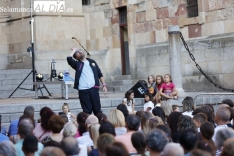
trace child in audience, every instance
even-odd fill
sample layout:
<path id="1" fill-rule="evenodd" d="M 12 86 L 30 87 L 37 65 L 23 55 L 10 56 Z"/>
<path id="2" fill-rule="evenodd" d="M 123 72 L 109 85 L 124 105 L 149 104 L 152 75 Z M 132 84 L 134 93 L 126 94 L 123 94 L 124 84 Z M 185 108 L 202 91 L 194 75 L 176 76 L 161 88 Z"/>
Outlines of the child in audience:
<path id="1" fill-rule="evenodd" d="M 144 96 L 145 102 L 144 107 L 144 111 L 151 112 L 151 114 L 154 107 L 154 105 L 152 101 L 153 98 L 151 93 L 146 93 Z"/>
<path id="2" fill-rule="evenodd" d="M 157 75 L 156 78 L 156 83 L 157 91 L 158 91 L 155 97 L 153 98 L 155 98 L 157 103 L 160 103 L 161 96 L 160 95 L 160 90 L 163 83 L 164 82 L 163 77 L 162 75 Z"/>
<path id="3" fill-rule="evenodd" d="M 125 104 L 129 112 L 129 114 L 134 114 L 135 111 L 134 110 L 135 101 L 134 100 L 134 94 L 133 90 L 130 90 L 125 93 L 125 97 L 122 101 L 123 104 Z"/>
<path id="4" fill-rule="evenodd" d="M 169 74 L 165 74 L 164 77 L 164 82 L 161 87 L 160 90 L 160 95 L 167 99 L 177 99 L 178 94 L 178 90 L 177 92 L 175 85 L 172 82 L 171 75 Z"/>
<path id="5" fill-rule="evenodd" d="M 173 112 L 180 112 L 179 106 L 177 105 L 172 105 L 172 108 Z"/>
<path id="6" fill-rule="evenodd" d="M 148 87 L 147 92 L 151 93 L 154 97 L 155 96 L 157 91 L 157 88 L 155 84 L 155 79 L 154 75 L 150 75 L 149 77 L 148 75 Z"/>
<path id="7" fill-rule="evenodd" d="M 65 113 L 68 119 L 68 122 L 72 122 L 76 120 L 76 117 L 70 112 L 69 105 L 66 103 L 64 103 L 62 107 L 63 112 Z"/>

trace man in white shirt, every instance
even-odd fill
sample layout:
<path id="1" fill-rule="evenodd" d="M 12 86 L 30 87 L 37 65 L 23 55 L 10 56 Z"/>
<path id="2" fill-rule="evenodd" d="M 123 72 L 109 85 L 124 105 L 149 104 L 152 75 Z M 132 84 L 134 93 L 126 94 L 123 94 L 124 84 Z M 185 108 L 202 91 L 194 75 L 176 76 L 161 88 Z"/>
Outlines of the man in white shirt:
<path id="1" fill-rule="evenodd" d="M 216 113 L 215 120 L 215 122 L 217 126 L 215 128 L 214 134 L 212 139 L 215 143 L 216 137 L 216 135 L 217 131 L 223 128 L 228 128 L 227 123 L 229 119 L 231 114 L 230 115 L 230 111 L 226 108 L 219 108 Z"/>

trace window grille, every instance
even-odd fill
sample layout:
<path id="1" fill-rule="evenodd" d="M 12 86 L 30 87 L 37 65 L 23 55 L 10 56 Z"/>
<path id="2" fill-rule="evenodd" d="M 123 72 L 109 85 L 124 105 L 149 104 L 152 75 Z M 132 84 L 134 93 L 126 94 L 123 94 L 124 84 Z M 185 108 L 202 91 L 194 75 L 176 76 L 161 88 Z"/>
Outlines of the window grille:
<path id="1" fill-rule="evenodd" d="M 198 1 L 196 0 L 187 0 L 187 7 L 188 13 L 188 17 L 197 17 L 198 15 Z"/>
<path id="2" fill-rule="evenodd" d="M 82 5 L 90 5 L 90 0 L 82 0 Z"/>
<path id="3" fill-rule="evenodd" d="M 119 17 L 120 21 L 119 19 L 120 24 L 127 24 L 127 8 L 125 7 L 121 8 L 119 10 Z"/>

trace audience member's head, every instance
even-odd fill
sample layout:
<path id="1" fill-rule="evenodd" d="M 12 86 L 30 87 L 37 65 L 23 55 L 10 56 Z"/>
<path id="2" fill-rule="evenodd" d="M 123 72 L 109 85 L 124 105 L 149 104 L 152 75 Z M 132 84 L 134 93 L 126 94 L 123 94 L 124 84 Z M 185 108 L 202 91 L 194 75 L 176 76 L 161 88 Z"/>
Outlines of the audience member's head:
<path id="1" fill-rule="evenodd" d="M 224 143 L 224 147 L 222 151 L 221 156 L 233 156 L 234 154 L 234 138 L 229 138 L 231 139 L 227 139 Z"/>
<path id="2" fill-rule="evenodd" d="M 183 147 L 184 151 L 185 154 L 193 150 L 198 140 L 198 136 L 197 136 L 196 132 L 195 132 L 192 130 L 188 129 L 188 130 L 181 131 L 183 132 L 180 134 L 179 142 L 182 147 Z"/>
<path id="3" fill-rule="evenodd" d="M 190 154 L 190 156 L 212 156 L 210 153 L 203 150 L 197 149 L 193 150 Z"/>
<path id="4" fill-rule="evenodd" d="M 0 155 L 5 156 L 16 156 L 16 151 L 13 143 L 9 141 L 2 141 L 0 144 Z"/>
<path id="5" fill-rule="evenodd" d="M 193 121 L 196 127 L 196 128 L 200 128 L 201 124 L 205 123 L 206 121 L 207 123 L 207 116 L 203 113 L 199 113 L 197 114 L 193 117 Z"/>
<path id="6" fill-rule="evenodd" d="M 34 112 L 35 110 L 33 106 L 26 106 L 24 110 L 24 113 L 23 114 L 28 116 L 29 118 L 34 119 Z"/>
<path id="7" fill-rule="evenodd" d="M 149 112 L 143 112 L 141 116 L 141 128 L 143 131 L 147 131 L 148 127 L 147 126 L 147 120 L 152 117 L 153 117 L 153 114 Z"/>
<path id="8" fill-rule="evenodd" d="M 146 144 L 148 151 L 149 149 L 150 155 L 153 155 L 155 153 L 159 153 L 163 151 L 163 149 L 165 146 L 169 141 L 166 135 L 163 131 L 156 129 L 155 129 L 151 131 L 146 135 Z"/>
<path id="9" fill-rule="evenodd" d="M 144 155 L 146 146 L 145 137 L 145 135 L 143 133 L 139 132 L 134 132 L 131 137 L 131 141 L 133 146 L 136 150 L 138 154 L 140 154 Z"/>
<path id="10" fill-rule="evenodd" d="M 232 107 L 228 107 L 226 108 L 230 111 L 230 115 L 229 122 L 231 122 L 231 121 L 234 117 L 234 109 Z"/>
<path id="11" fill-rule="evenodd" d="M 54 115 L 52 116 L 51 116 L 48 122 L 50 129 L 53 133 L 60 133 L 61 129 L 62 130 L 64 126 L 64 120 L 58 115 Z"/>
<path id="12" fill-rule="evenodd" d="M 81 136 L 84 132 L 87 132 L 86 125 L 85 127 L 85 122 L 88 116 L 89 115 L 84 112 L 80 112 L 79 114 L 78 112 L 77 118 L 77 122 L 79 126 L 78 125 L 78 130 Z"/>
<path id="13" fill-rule="evenodd" d="M 158 125 L 157 128 L 158 129 L 162 130 L 166 135 L 168 138 L 170 143 L 171 141 L 172 143 L 171 132 L 170 128 L 166 125 Z"/>
<path id="14" fill-rule="evenodd" d="M 155 116 L 159 116 L 165 124 L 165 115 L 164 110 L 160 107 L 155 107 L 152 111 L 153 115 Z"/>
<path id="15" fill-rule="evenodd" d="M 179 133 L 180 133 L 185 130 L 191 129 L 195 131 L 196 133 L 197 131 L 197 129 L 194 124 L 191 117 L 186 115 L 182 115 L 182 117 L 181 115 L 178 121 L 178 129 L 177 129 Z"/>
<path id="16" fill-rule="evenodd" d="M 221 148 L 223 145 L 225 140 L 227 140 L 229 138 L 234 138 L 234 130 L 230 128 L 224 128 L 219 130 L 218 130 L 216 134 L 215 141 L 216 148 L 219 150 L 221 150 Z"/>
<path id="17" fill-rule="evenodd" d="M 64 123 L 68 123 L 68 121 L 69 123 L 68 118 L 66 114 L 60 114 L 59 116 L 63 119 Z"/>
<path id="18" fill-rule="evenodd" d="M 224 99 L 222 102 L 222 104 L 226 104 L 230 107 L 233 107 L 234 105 L 233 101 L 230 99 Z"/>
<path id="19" fill-rule="evenodd" d="M 142 110 L 140 110 L 136 112 L 136 114 L 141 120 L 142 113 L 145 111 Z"/>
<path id="20" fill-rule="evenodd" d="M 215 121 L 217 125 L 224 125 L 228 123 L 226 122 L 228 122 L 231 115 L 229 110 L 226 108 L 221 108 L 217 110 L 215 118 Z"/>
<path id="21" fill-rule="evenodd" d="M 178 105 L 172 105 L 172 108 L 173 112 L 180 112 L 180 109 Z"/>
<path id="22" fill-rule="evenodd" d="M 78 155 L 79 153 L 79 148 L 78 143 L 76 139 L 77 138 L 71 137 L 68 137 L 64 138 L 61 142 L 61 147 L 64 152 L 67 156 L 72 155 L 70 156 L 74 155 Z"/>
<path id="23" fill-rule="evenodd" d="M 40 155 L 41 156 L 67 156 L 65 154 L 60 148 L 56 147 L 48 147 L 44 148 Z"/>
<path id="24" fill-rule="evenodd" d="M 20 116 L 19 121 L 17 127 L 19 127 L 19 123 L 24 119 L 30 119 L 32 122 L 35 129 L 35 124 L 34 119 L 29 117 L 30 116 L 25 115 L 21 115 L 23 116 Z"/>
<path id="25" fill-rule="evenodd" d="M 196 145 L 196 149 L 198 149 L 203 150 L 208 152 L 212 155 L 215 155 L 216 153 L 216 149 L 214 145 L 210 142 L 206 141 L 198 141 Z"/>
<path id="26" fill-rule="evenodd" d="M 187 96 L 183 101 L 182 103 L 183 105 L 183 112 L 189 111 L 187 112 L 189 112 L 194 110 L 195 108 L 195 106 L 194 101 L 192 97 Z"/>
<path id="27" fill-rule="evenodd" d="M 175 143 L 171 143 L 173 142 L 166 144 L 166 145 L 163 150 L 163 156 L 184 156 L 184 153 L 183 148 L 179 145 Z"/>
<path id="28" fill-rule="evenodd" d="M 165 112 L 165 116 L 169 116 L 171 114 L 172 110 L 172 108 L 169 100 L 165 101 L 162 101 L 161 103 L 161 107 L 164 111 Z"/>
<path id="29" fill-rule="evenodd" d="M 53 116 L 55 113 L 48 107 L 43 107 L 40 111 L 41 123 L 41 127 L 46 131 L 50 131 L 50 128 L 48 122 L 51 116 Z"/>
<path id="30" fill-rule="evenodd" d="M 179 132 L 177 131 L 178 125 L 177 124 L 180 117 L 181 115 L 182 117 L 182 113 L 180 112 L 173 112 L 169 115 L 168 120 L 168 124 L 171 130 L 172 137 L 176 132 Z"/>
<path id="31" fill-rule="evenodd" d="M 97 142 L 97 148 L 99 152 L 99 155 L 102 156 L 106 156 L 106 152 L 104 151 L 106 151 L 106 147 L 116 141 L 115 140 L 115 139 L 113 135 L 106 133 L 102 134 L 101 134 L 98 139 Z"/>
<path id="32" fill-rule="evenodd" d="M 77 132 L 77 127 L 74 125 L 76 124 L 70 123 L 69 122 L 64 125 L 63 134 L 64 138 L 67 137 L 75 137 Z"/>
<path id="33" fill-rule="evenodd" d="M 23 139 L 28 135 L 32 134 L 33 132 L 34 126 L 32 121 L 29 117 L 28 119 L 24 119 L 20 121 L 18 128 L 18 134 L 19 134 L 21 139 Z"/>
<path id="34" fill-rule="evenodd" d="M 111 135 L 116 136 L 115 129 L 114 125 L 107 121 L 100 124 L 99 132 L 99 136 L 100 135 L 104 133 L 113 134 Z"/>
<path id="35" fill-rule="evenodd" d="M 129 156 L 129 154 L 125 146 L 120 142 L 115 142 L 111 144 L 112 145 L 107 146 L 106 151 L 106 156 Z"/>
<path id="36" fill-rule="evenodd" d="M 107 117 L 104 113 L 100 112 L 95 116 L 98 118 L 99 122 L 100 125 L 101 123 L 107 121 Z"/>
<path id="37" fill-rule="evenodd" d="M 98 118 L 94 115 L 89 115 L 86 120 L 85 125 L 86 123 L 86 129 L 88 130 L 90 126 L 94 124 L 98 124 L 99 123 Z"/>
<path id="38" fill-rule="evenodd" d="M 200 107 L 195 109 L 192 114 L 192 115 L 196 116 L 195 115 L 199 113 L 204 113 L 207 117 L 208 121 L 213 123 L 214 121 L 214 113 L 211 108 L 207 105 L 204 105 Z"/>
<path id="39" fill-rule="evenodd" d="M 128 110 L 125 104 L 119 104 L 117 107 L 117 109 L 121 111 L 123 114 L 125 118 L 125 120 L 126 120 L 129 114 Z"/>
<path id="40" fill-rule="evenodd" d="M 137 131 L 139 129 L 140 125 L 140 118 L 138 116 L 134 115 L 129 115 L 127 118 L 126 122 L 126 126 L 128 130 L 133 131 Z"/>
<path id="41" fill-rule="evenodd" d="M 61 144 L 59 142 L 52 140 L 48 141 L 43 143 L 45 149 L 45 147 L 56 147 L 61 148 Z"/>
<path id="42" fill-rule="evenodd" d="M 204 104 L 204 105 L 209 107 L 212 112 L 214 113 L 214 108 L 212 104 L 206 103 L 208 104 Z"/>
<path id="43" fill-rule="evenodd" d="M 116 127 L 125 127 L 125 118 L 123 114 L 120 110 L 116 109 L 112 109 L 109 114 L 109 122 L 111 123 Z"/>
<path id="44" fill-rule="evenodd" d="M 147 132 L 157 128 L 157 126 L 161 125 L 165 124 L 164 123 L 160 117 L 159 116 L 156 116 L 149 118 L 147 122 L 147 128 L 148 126 L 147 131 L 144 132 L 149 133 Z"/>
<path id="45" fill-rule="evenodd" d="M 89 130 L 91 139 L 92 139 L 94 144 L 94 148 L 98 147 L 97 146 L 97 140 L 99 136 L 99 132 L 100 124 L 96 123 L 98 124 L 94 124 L 90 126 Z"/>
<path id="46" fill-rule="evenodd" d="M 30 154 L 34 154 L 38 149 L 38 139 L 33 135 L 27 135 L 24 139 L 22 147 L 22 151 L 23 151 L 25 155 Z"/>
<path id="47" fill-rule="evenodd" d="M 200 128 L 201 136 L 203 139 L 207 140 L 211 140 L 214 134 L 214 125 L 210 122 L 206 122 L 202 124 Z"/>

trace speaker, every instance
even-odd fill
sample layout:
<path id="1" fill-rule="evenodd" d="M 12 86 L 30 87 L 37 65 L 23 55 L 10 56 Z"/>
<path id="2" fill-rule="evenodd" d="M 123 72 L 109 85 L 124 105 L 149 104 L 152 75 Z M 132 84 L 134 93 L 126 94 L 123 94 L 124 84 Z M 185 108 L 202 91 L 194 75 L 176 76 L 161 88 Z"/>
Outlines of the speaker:
<path id="1" fill-rule="evenodd" d="M 134 92 L 134 98 L 143 98 L 146 90 L 148 87 L 148 85 L 146 81 L 144 80 L 140 80 L 129 90 L 133 90 Z"/>

